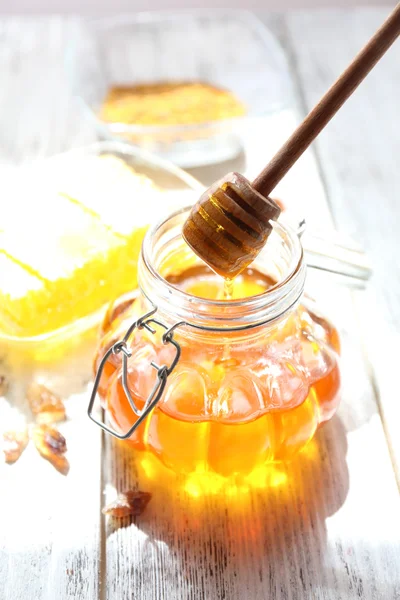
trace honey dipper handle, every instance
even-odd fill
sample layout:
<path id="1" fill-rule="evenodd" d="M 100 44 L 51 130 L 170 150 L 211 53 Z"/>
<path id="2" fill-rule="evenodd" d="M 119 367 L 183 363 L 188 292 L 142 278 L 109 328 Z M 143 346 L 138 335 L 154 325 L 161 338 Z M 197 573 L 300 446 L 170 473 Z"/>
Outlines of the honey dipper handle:
<path id="1" fill-rule="evenodd" d="M 265 168 L 256 178 L 252 184 L 255 189 L 264 196 L 268 196 L 278 183 L 289 170 L 363 80 L 389 48 L 400 34 L 400 3 L 398 3 L 391 14 L 370 40 L 307 116 Z"/>

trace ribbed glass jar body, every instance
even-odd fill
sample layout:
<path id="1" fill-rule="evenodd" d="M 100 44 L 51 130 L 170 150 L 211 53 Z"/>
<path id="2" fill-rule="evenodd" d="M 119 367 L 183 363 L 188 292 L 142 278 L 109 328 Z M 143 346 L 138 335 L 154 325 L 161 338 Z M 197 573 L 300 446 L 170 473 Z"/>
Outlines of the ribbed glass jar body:
<path id="1" fill-rule="evenodd" d="M 295 233 L 276 223 L 267 246 L 252 266 L 252 272 L 261 273 L 272 283 L 256 295 L 249 278 L 241 282 L 245 297 L 228 300 L 220 299 L 209 287 L 217 284 L 212 276 L 195 278 L 200 261 L 185 245 L 180 233 L 187 212 L 183 210 L 173 215 L 148 233 L 143 246 L 139 269 L 140 292 L 132 299 L 122 299 L 111 308 L 106 318 L 95 362 L 97 367 L 106 350 L 124 335 L 131 323 L 155 306 L 157 311 L 154 317 L 168 327 L 181 323 L 174 331 L 174 340 L 182 347 L 179 362 L 168 378 L 164 393 L 156 407 L 127 441 L 135 448 L 151 452 L 173 471 L 190 474 L 204 472 L 224 477 L 250 474 L 261 465 L 289 459 L 303 448 L 313 436 L 318 426 L 332 417 L 339 401 L 340 377 L 338 363 L 339 341 L 335 328 L 308 303 L 303 293 L 306 272 L 300 243 Z M 164 328 L 154 325 L 155 334 L 144 328 L 135 330 L 129 341 L 128 386 L 137 406 L 142 408 L 154 385 L 156 372 L 149 364 L 170 365 L 175 354 L 174 346 L 161 340 Z M 127 431 L 136 420 L 122 386 L 121 355 L 113 355 L 101 379 L 100 394 L 110 423 L 120 432 Z"/>

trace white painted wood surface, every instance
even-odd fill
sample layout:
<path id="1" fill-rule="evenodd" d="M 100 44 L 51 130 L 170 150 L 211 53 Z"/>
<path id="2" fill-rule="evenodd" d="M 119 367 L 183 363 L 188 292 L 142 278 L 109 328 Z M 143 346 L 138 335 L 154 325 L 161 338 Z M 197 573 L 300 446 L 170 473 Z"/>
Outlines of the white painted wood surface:
<path id="1" fill-rule="evenodd" d="M 86 600 L 96 600 L 99 596 L 100 545 L 100 505 L 101 439 L 100 432 L 87 427 L 86 409 L 89 377 L 87 365 L 91 354 L 86 352 L 63 363 L 61 372 L 49 369 L 37 370 L 35 374 L 25 371 L 23 375 L 10 369 L 7 364 L 2 364 L 2 371 L 12 375 L 10 392 L 7 396 L 8 401 L 0 397 L 0 413 L 1 433 L 14 427 L 24 421 L 28 423 L 33 420 L 25 401 L 25 390 L 32 377 L 37 377 L 66 399 L 67 421 L 60 425 L 60 430 L 66 438 L 68 450 L 66 455 L 71 466 L 68 475 L 64 476 L 57 472 L 50 463 L 41 458 L 31 441 L 19 460 L 13 465 L 0 464 L 0 596 L 2 600 L 28 599 L 37 600 L 52 600 L 56 598 Z"/>
<path id="2" fill-rule="evenodd" d="M 0 397 L 0 432 L 13 427 L 14 422 L 32 419 L 24 398 L 25 388 L 31 377 L 40 377 L 66 399 L 68 420 L 60 428 L 67 440 L 70 473 L 64 478 L 48 462 L 41 458 L 31 443 L 15 466 L 0 464 L 0 600 L 95 600 L 99 598 L 100 546 L 100 527 L 101 433 L 88 426 L 86 413 L 91 349 L 82 349 L 82 355 L 73 357 L 59 369 L 41 369 L 33 373 L 25 372 L 23 377 L 14 372 L 8 402 Z M 43 21 L 10 19 L 0 21 L 0 170 L 10 164 L 16 164 L 62 151 L 68 147 L 93 141 L 95 137 L 85 123 L 76 116 L 61 66 L 66 41 L 73 31 L 73 24 L 56 18 Z M 4 189 L 0 199 L 0 213 L 7 209 L 7 195 Z M 1 356 L 2 370 L 10 373 Z"/>
<path id="3" fill-rule="evenodd" d="M 400 452 L 400 394 L 396 384 L 397 352 L 400 342 L 400 269 L 396 251 L 399 245 L 398 224 L 398 199 L 400 195 L 400 178 L 397 158 L 400 152 L 400 80 L 399 76 L 400 46 L 398 42 L 377 66 L 364 83 L 328 127 L 316 144 L 323 170 L 335 223 L 341 230 L 357 238 L 367 250 L 374 266 L 374 276 L 369 294 L 355 298 L 360 335 L 364 343 L 366 356 L 377 391 L 379 402 L 399 478 Z M 363 11 L 363 18 L 359 19 L 359 11 L 329 11 L 311 15 L 306 13 L 288 17 L 287 22 L 291 48 L 296 48 L 295 60 L 304 98 L 308 106 L 312 106 L 330 83 L 382 21 L 384 12 L 376 9 Z M 337 45 L 333 53 L 330 49 L 338 39 L 348 41 Z"/>
<path id="4" fill-rule="evenodd" d="M 398 268 L 394 259 L 400 248 L 396 238 L 397 194 L 400 184 L 396 163 L 399 141 L 396 131 L 398 111 L 398 81 L 399 49 L 395 49 L 322 136 L 316 149 L 335 222 L 365 244 L 375 261 L 376 274 L 369 290 L 361 296 L 342 291 L 324 290 L 328 311 L 341 328 L 343 345 L 343 400 L 338 416 L 318 433 L 313 449 L 280 474 L 288 479 L 287 487 L 254 491 L 235 507 L 231 499 L 197 501 L 175 491 L 168 478 L 151 486 L 132 454 L 109 438 L 103 439 L 85 417 L 88 360 L 76 374 L 69 388 L 80 392 L 69 401 L 73 418 L 65 426 L 71 465 L 70 474 L 64 479 L 28 450 L 18 464 L 0 470 L 0 598 L 6 600 L 123 599 L 245 599 L 390 600 L 400 598 L 400 499 L 391 457 L 399 457 L 398 437 L 399 419 L 394 359 L 398 332 Z M 95 137 L 71 99 L 61 67 L 63 49 L 77 22 L 58 18 L 22 21 L 12 18 L 0 20 L 0 165 L 18 163 L 91 141 Z M 310 107 L 383 17 L 385 10 L 324 13 L 301 13 L 268 21 L 280 37 L 289 56 L 298 93 Z M 279 192 L 290 205 L 302 207 L 312 224 L 330 224 L 330 209 L 313 155 L 309 152 L 281 184 Z M 153 499 L 144 515 L 118 528 L 111 522 L 104 524 L 99 507 L 136 481 L 153 492 Z M 296 122 L 291 114 L 267 123 L 264 137 L 259 130 L 246 132 L 246 172 L 254 175 Z M 67 393 L 64 374 L 51 374 L 54 388 Z M 206 181 L 218 176 L 218 169 L 196 170 L 196 175 Z M 10 405 L 1 402 L 1 419 L 10 419 Z M 13 400 L 20 398 L 23 383 L 17 377 Z M 379 308 L 368 315 L 373 299 Z M 65 365 L 63 373 L 75 372 L 71 365 Z M 0 200 L 0 210 L 4 209 L 4 195 Z"/>

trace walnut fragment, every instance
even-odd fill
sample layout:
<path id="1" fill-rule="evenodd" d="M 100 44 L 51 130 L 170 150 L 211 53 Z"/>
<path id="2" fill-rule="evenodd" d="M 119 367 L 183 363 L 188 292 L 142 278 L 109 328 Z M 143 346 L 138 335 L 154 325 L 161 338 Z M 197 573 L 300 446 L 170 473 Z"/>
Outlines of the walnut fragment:
<path id="1" fill-rule="evenodd" d="M 118 518 L 122 518 L 128 516 L 137 516 L 142 514 L 151 498 L 151 494 L 147 492 L 129 490 L 118 495 L 117 499 L 104 508 L 103 509 L 103 514 Z"/>
<path id="2" fill-rule="evenodd" d="M 67 459 L 64 455 L 67 450 L 66 440 L 62 434 L 54 427 L 44 424 L 34 427 L 32 434 L 32 438 L 39 453 L 47 460 L 61 473 L 65 475 L 69 472 L 69 463 Z"/>
<path id="3" fill-rule="evenodd" d="M 20 457 L 25 449 L 28 443 L 29 439 L 28 432 L 26 428 L 19 430 L 11 430 L 3 433 L 2 438 L 2 447 L 4 454 L 6 463 L 11 464 L 15 463 Z"/>
<path id="4" fill-rule="evenodd" d="M 34 382 L 29 387 L 27 391 L 27 398 L 31 409 L 36 418 L 37 423 L 42 424 L 49 424 L 65 420 L 66 414 L 64 403 L 60 397 L 45 386 Z"/>

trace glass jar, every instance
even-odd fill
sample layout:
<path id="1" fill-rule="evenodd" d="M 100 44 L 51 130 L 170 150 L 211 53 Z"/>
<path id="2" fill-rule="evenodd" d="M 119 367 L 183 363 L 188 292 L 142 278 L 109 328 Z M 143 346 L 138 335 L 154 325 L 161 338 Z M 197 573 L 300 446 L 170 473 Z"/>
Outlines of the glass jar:
<path id="1" fill-rule="evenodd" d="M 275 223 L 269 241 L 251 267 L 272 280 L 270 288 L 257 295 L 231 300 L 205 298 L 188 292 L 173 283 L 179 275 L 186 272 L 195 273 L 201 262 L 186 245 L 180 233 L 190 209 L 182 209 L 148 232 L 143 244 L 138 276 L 140 291 L 117 302 L 107 313 L 95 360 L 95 369 L 98 373 L 89 412 L 97 422 L 92 410 L 97 388 L 110 425 L 98 422 L 103 428 L 128 442 L 135 449 L 149 451 L 173 471 L 187 474 L 210 473 L 226 478 L 239 475 L 248 476 L 261 465 L 289 459 L 305 447 L 320 425 L 332 417 L 338 405 L 340 380 L 338 364 L 339 341 L 336 329 L 318 313 L 304 295 L 306 271 L 301 243 L 295 232 L 279 223 Z"/>

